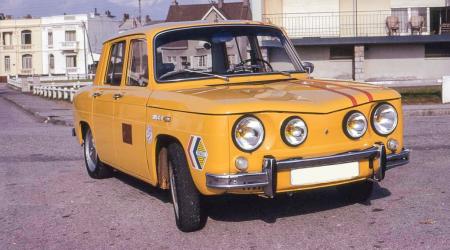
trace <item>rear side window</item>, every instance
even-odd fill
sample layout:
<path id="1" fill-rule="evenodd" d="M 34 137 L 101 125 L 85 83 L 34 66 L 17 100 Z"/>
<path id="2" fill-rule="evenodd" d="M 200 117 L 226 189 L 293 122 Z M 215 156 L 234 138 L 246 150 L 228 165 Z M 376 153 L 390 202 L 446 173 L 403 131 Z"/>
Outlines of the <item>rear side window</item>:
<path id="1" fill-rule="evenodd" d="M 148 85 L 149 77 L 148 62 L 147 43 L 145 39 L 135 40 L 131 41 L 130 52 L 127 76 L 127 80 L 126 84 L 129 86 L 137 86 L 144 87 Z"/>
<path id="2" fill-rule="evenodd" d="M 105 83 L 110 85 L 119 86 L 121 82 L 122 78 L 123 70 L 124 59 L 125 47 L 125 42 L 120 42 L 112 45 L 109 60 L 107 71 L 107 74 Z"/>

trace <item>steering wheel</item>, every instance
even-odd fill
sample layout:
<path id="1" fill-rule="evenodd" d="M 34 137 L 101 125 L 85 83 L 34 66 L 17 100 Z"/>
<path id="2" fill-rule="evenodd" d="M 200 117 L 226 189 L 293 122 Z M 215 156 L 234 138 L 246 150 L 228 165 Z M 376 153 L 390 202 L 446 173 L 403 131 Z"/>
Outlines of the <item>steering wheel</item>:
<path id="1" fill-rule="evenodd" d="M 253 59 L 247 59 L 243 61 L 242 61 L 235 66 L 235 68 L 243 68 L 245 71 L 245 64 L 246 64 L 253 61 L 257 61 L 261 62 L 266 65 L 267 65 L 271 72 L 273 71 L 272 65 L 267 61 L 263 59 L 257 58 Z M 249 65 L 252 69 L 258 67 L 254 67 L 257 65 Z"/>

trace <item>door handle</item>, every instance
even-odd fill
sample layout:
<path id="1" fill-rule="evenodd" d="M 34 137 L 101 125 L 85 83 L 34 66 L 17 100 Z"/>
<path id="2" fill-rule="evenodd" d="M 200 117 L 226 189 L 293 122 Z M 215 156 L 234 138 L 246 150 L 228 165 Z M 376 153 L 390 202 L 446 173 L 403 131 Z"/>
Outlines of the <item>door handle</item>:
<path id="1" fill-rule="evenodd" d="M 115 100 L 119 99 L 123 97 L 123 94 L 117 93 L 113 95 L 113 99 Z"/>
<path id="2" fill-rule="evenodd" d="M 94 92 L 92 95 L 92 97 L 96 98 L 97 97 L 101 96 L 103 94 L 100 92 Z"/>

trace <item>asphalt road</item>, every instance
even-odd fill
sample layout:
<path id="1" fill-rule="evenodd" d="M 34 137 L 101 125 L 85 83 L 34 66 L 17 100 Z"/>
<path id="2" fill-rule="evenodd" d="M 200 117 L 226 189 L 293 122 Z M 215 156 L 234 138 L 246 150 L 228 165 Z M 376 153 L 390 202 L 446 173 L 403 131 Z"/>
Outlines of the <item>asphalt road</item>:
<path id="1" fill-rule="evenodd" d="M 411 164 L 389 171 L 386 178 L 375 191 L 368 204 L 351 204 L 344 202 L 334 188 L 298 193 L 291 197 L 285 196 L 272 200 L 255 197 L 224 197 L 211 199 L 207 226 L 201 231 L 187 234 L 179 232 L 175 225 L 172 207 L 168 193 L 156 189 L 123 174 L 119 174 L 108 180 L 94 180 L 89 178 L 85 170 L 81 148 L 73 138 L 69 127 L 40 123 L 2 98 L 0 94 L 0 249 L 101 249 L 105 248 L 198 249 L 214 248 L 219 249 L 330 249 L 450 249 L 450 116 L 432 117 L 409 117 L 406 121 L 406 142 L 413 150 Z"/>

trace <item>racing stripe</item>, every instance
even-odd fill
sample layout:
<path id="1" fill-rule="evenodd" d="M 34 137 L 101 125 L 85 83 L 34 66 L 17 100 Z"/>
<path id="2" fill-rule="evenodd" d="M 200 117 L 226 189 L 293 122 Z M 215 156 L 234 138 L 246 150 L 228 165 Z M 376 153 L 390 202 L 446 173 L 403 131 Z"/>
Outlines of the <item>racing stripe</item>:
<path id="1" fill-rule="evenodd" d="M 354 87 L 340 84 L 336 83 L 327 82 L 325 83 L 330 85 L 337 86 L 338 86 L 349 89 L 357 91 L 362 93 L 366 95 L 370 103 L 371 102 L 374 100 L 374 99 L 371 93 L 367 91 Z"/>
<path id="2" fill-rule="evenodd" d="M 345 96 L 352 102 L 353 106 L 359 105 L 358 104 L 356 98 L 353 96 L 344 92 L 336 90 L 337 89 L 332 89 L 325 86 L 323 86 L 327 84 L 326 83 L 316 82 L 305 82 L 307 85 L 321 89 L 330 91 L 331 92 L 337 93 L 341 95 Z"/>

